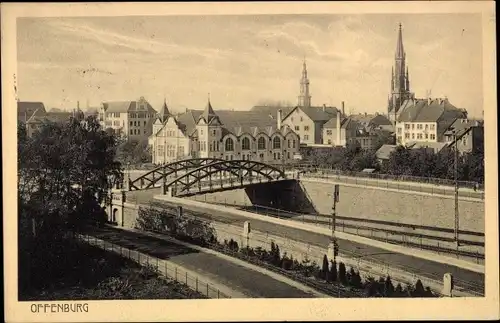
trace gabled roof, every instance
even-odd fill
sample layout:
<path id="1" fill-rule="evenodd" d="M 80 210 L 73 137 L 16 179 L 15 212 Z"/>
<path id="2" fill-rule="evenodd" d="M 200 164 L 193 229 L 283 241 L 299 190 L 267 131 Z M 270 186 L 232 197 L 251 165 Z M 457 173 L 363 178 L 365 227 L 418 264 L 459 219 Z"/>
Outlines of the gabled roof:
<path id="1" fill-rule="evenodd" d="M 327 106 L 319 107 L 308 107 L 306 108 L 297 106 L 291 110 L 285 115 L 283 115 L 283 120 L 290 116 L 293 111 L 299 109 L 303 112 L 314 122 L 320 122 L 324 123 L 330 120 L 331 118 L 336 116 L 337 112 L 339 112 L 338 108 L 332 107 L 325 107 Z"/>
<path id="2" fill-rule="evenodd" d="M 425 99 L 409 99 L 404 105 L 404 109 L 397 120 L 400 122 L 434 122 L 450 120 L 451 121 L 457 118 L 465 117 L 466 113 L 452 105 L 447 99 L 435 99 L 431 100 Z"/>
<path id="3" fill-rule="evenodd" d="M 254 106 L 249 110 L 252 111 L 258 112 L 266 115 L 270 115 L 277 118 L 277 114 L 278 110 L 282 110 L 282 119 L 284 119 L 291 111 L 295 109 L 295 107 L 289 107 L 291 106 L 286 107 L 278 106 Z"/>
<path id="4" fill-rule="evenodd" d="M 57 123 L 62 122 L 67 122 L 73 116 L 73 112 L 49 112 L 44 115 L 34 115 L 26 121 L 28 122 L 26 123 L 32 123 L 53 122 Z"/>
<path id="5" fill-rule="evenodd" d="M 111 112 L 122 113 L 136 111 L 144 111 L 139 108 L 139 105 L 137 101 L 113 101 L 111 102 L 103 102 L 104 110 L 107 112 Z M 148 103 L 150 102 L 145 101 L 146 105 L 146 111 L 150 113 L 156 113 L 156 110 Z"/>
<path id="6" fill-rule="evenodd" d="M 361 127 L 361 126 L 358 121 L 354 120 L 350 117 L 346 118 L 341 118 L 341 128 L 349 130 L 350 129 L 357 129 Z M 337 127 L 337 118 L 336 115 L 323 125 L 324 130 L 325 129 L 336 129 Z"/>
<path id="7" fill-rule="evenodd" d="M 42 102 L 34 102 L 18 101 L 17 103 L 18 115 L 18 119 L 27 121 L 29 119 L 34 115 L 39 116 L 44 115 L 47 113 L 44 105 Z"/>
<path id="8" fill-rule="evenodd" d="M 379 159 L 385 160 L 389 159 L 391 153 L 395 150 L 397 146 L 396 145 L 392 145 L 384 144 L 376 151 L 376 157 Z"/>
<path id="9" fill-rule="evenodd" d="M 439 152 L 449 144 L 445 142 L 425 142 L 415 141 L 411 141 L 406 145 L 412 149 L 423 149 L 427 148 L 432 149 L 435 153 Z"/>

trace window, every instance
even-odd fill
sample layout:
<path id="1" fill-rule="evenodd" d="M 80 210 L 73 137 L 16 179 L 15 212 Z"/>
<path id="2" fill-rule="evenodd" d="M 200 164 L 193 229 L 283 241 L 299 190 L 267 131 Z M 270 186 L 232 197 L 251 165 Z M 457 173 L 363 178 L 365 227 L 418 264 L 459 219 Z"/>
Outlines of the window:
<path id="1" fill-rule="evenodd" d="M 287 152 L 287 158 L 290 159 L 290 152 Z"/>
<path id="2" fill-rule="evenodd" d="M 288 139 L 288 148 L 291 148 L 291 141 L 292 140 Z"/>
<path id="3" fill-rule="evenodd" d="M 464 146 L 467 145 L 467 137 L 464 136 L 462 139 L 462 143 Z"/>
<path id="4" fill-rule="evenodd" d="M 250 150 L 250 140 L 246 137 L 245 136 L 242 140 L 242 150 Z"/>
<path id="5" fill-rule="evenodd" d="M 405 129 L 410 129 L 410 125 L 409 124 L 405 124 Z"/>
<path id="6" fill-rule="evenodd" d="M 409 139 L 410 138 L 410 134 L 409 133 L 405 133 L 405 139 Z"/>
<path id="7" fill-rule="evenodd" d="M 133 135 L 133 132 L 131 128 L 130 133 L 130 135 Z"/>
<path id="8" fill-rule="evenodd" d="M 278 152 L 277 155 L 277 159 L 280 160 L 281 158 L 280 152 Z"/>
<path id="9" fill-rule="evenodd" d="M 233 160 L 233 155 L 230 155 L 230 160 Z"/>
<path id="10" fill-rule="evenodd" d="M 328 130 L 326 131 L 327 135 L 332 135 L 332 130 Z"/>
<path id="11" fill-rule="evenodd" d="M 299 131 L 300 130 L 300 126 L 295 126 L 294 130 L 295 128 L 295 131 Z"/>
<path id="12" fill-rule="evenodd" d="M 417 134 L 417 139 L 422 139 L 422 134 L 420 133 Z"/>
<path id="13" fill-rule="evenodd" d="M 260 153 L 259 156 L 260 159 L 263 159 L 264 158 L 264 154 L 262 153 Z"/>
<path id="14" fill-rule="evenodd" d="M 200 134 L 203 135 L 203 129 L 201 129 Z"/>
<path id="15" fill-rule="evenodd" d="M 435 130 L 435 124 L 431 124 L 430 126 L 430 130 Z"/>
<path id="16" fill-rule="evenodd" d="M 295 140 L 293 140 L 292 143 L 292 148 L 295 148 Z"/>
<path id="17" fill-rule="evenodd" d="M 431 140 L 435 140 L 435 134 L 431 134 L 430 137 Z"/>
<path id="18" fill-rule="evenodd" d="M 146 126 L 146 121 L 144 121 L 144 126 Z"/>
<path id="19" fill-rule="evenodd" d="M 304 131 L 309 131 L 309 126 L 304 126 Z"/>
<path id="20" fill-rule="evenodd" d="M 158 154 L 159 156 L 163 156 L 164 154 L 164 146 L 162 145 L 158 145 Z"/>
<path id="21" fill-rule="evenodd" d="M 234 149 L 234 143 L 232 139 L 233 138 L 227 138 L 225 142 L 225 151 L 233 151 Z"/>
<path id="22" fill-rule="evenodd" d="M 213 145 L 214 144 L 210 143 L 209 148 L 210 151 L 213 151 Z"/>
<path id="23" fill-rule="evenodd" d="M 229 160 L 229 156 L 227 154 L 225 157 L 226 160 Z"/>
<path id="24" fill-rule="evenodd" d="M 331 145 L 329 144 L 331 144 L 331 140 L 329 138 L 327 144 Z"/>
<path id="25" fill-rule="evenodd" d="M 416 134 L 412 133 L 412 139 L 415 139 L 415 135 Z"/>
<path id="26" fill-rule="evenodd" d="M 130 126 L 134 125 L 133 124 L 132 120 L 131 122 L 130 120 Z"/>
<path id="27" fill-rule="evenodd" d="M 303 121 L 303 117 L 300 117 L 300 121 L 302 122 Z"/>
<path id="28" fill-rule="evenodd" d="M 429 126 L 428 124 L 425 124 L 425 129 L 428 130 Z"/>
<path id="29" fill-rule="evenodd" d="M 415 128 L 415 124 L 412 124 L 411 127 L 413 131 Z"/>
<path id="30" fill-rule="evenodd" d="M 308 135 L 304 135 L 304 140 L 308 140 Z"/>
<path id="31" fill-rule="evenodd" d="M 273 143 L 273 149 L 280 149 L 281 147 L 281 142 L 280 138 L 276 136 L 275 138 L 274 136 Z"/>
<path id="32" fill-rule="evenodd" d="M 216 136 L 217 132 L 216 129 L 213 129 L 213 133 L 212 131 L 213 136 Z"/>
<path id="33" fill-rule="evenodd" d="M 429 137 L 429 135 L 427 134 L 425 134 L 425 139 L 428 139 Z"/>
<path id="34" fill-rule="evenodd" d="M 258 150 L 265 150 L 266 148 L 266 142 L 264 137 L 260 137 L 258 140 Z"/>

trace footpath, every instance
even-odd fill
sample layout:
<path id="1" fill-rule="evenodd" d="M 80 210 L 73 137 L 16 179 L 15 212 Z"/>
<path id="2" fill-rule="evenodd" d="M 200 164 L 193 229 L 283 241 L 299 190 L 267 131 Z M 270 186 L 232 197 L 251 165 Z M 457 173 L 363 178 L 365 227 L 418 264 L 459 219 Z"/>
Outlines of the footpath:
<path id="1" fill-rule="evenodd" d="M 190 244 L 159 234 L 142 232 L 134 229 L 108 227 L 97 229 L 90 233 L 94 237 L 134 250 L 141 252 L 160 259 L 164 259 L 188 271 L 193 272 L 231 298 L 302 298 L 329 297 L 302 284 L 295 282 L 288 278 L 242 261 L 222 254 L 215 251 Z"/>

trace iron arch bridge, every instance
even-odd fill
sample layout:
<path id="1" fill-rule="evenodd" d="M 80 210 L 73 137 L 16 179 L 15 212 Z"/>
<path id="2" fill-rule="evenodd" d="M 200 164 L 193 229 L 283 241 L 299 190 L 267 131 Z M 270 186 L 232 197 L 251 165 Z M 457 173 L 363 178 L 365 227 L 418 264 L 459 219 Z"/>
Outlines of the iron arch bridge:
<path id="1" fill-rule="evenodd" d="M 157 187 L 163 187 L 163 194 L 170 190 L 173 196 L 195 194 L 199 192 L 206 192 L 223 189 L 239 187 L 250 184 L 255 183 L 283 180 L 287 179 L 285 172 L 276 167 L 256 161 L 244 160 L 225 160 L 213 158 L 197 158 L 178 161 L 163 165 L 129 182 L 129 191 L 157 188 Z"/>

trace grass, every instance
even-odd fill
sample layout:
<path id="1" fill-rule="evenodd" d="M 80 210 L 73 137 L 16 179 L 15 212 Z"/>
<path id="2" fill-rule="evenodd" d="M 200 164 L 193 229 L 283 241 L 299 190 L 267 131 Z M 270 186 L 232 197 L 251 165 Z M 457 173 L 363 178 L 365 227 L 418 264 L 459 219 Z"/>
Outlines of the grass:
<path id="1" fill-rule="evenodd" d="M 48 301 L 65 300 L 114 300 L 121 299 L 125 300 L 140 299 L 200 299 L 206 297 L 177 282 L 160 277 L 152 268 L 143 267 L 132 261 L 110 252 L 77 241 L 70 241 L 59 247 L 65 251 L 60 252 L 55 256 L 59 261 L 53 257 L 38 257 L 32 260 L 30 270 L 20 266 L 19 274 L 24 284 L 20 283 L 19 301 L 39 301 L 44 300 Z"/>

